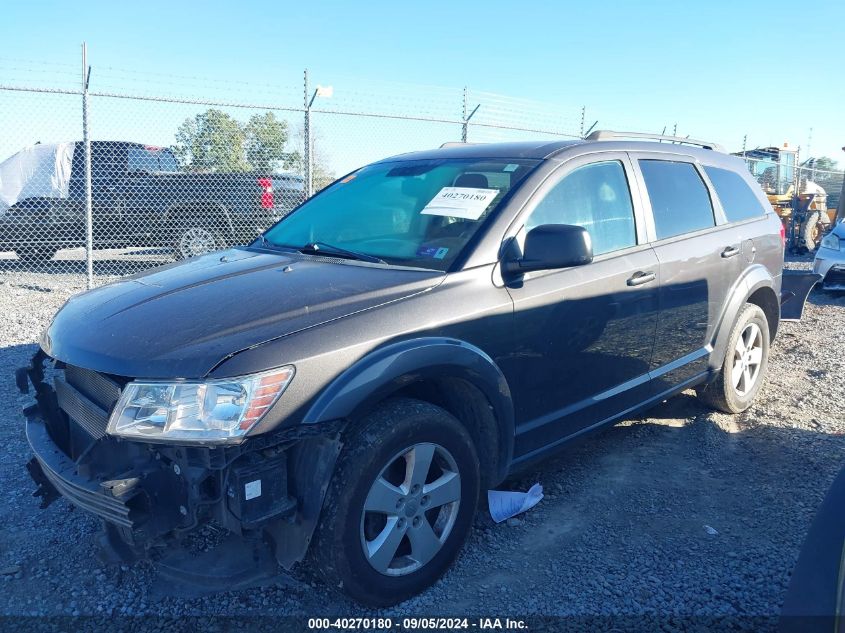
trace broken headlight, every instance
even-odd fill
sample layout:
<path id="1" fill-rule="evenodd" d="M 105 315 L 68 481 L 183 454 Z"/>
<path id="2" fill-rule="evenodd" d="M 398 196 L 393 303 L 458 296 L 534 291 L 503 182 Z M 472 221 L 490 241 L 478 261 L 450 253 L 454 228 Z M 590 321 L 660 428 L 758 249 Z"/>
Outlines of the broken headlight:
<path id="1" fill-rule="evenodd" d="M 294 376 L 294 366 L 286 366 L 270 371 L 233 378 L 202 381 L 189 381 L 168 383 L 136 381 L 127 384 L 109 420 L 108 434 L 147 441 L 179 441 L 205 443 L 221 443 L 239 441 L 266 413 L 278 399 Z"/>

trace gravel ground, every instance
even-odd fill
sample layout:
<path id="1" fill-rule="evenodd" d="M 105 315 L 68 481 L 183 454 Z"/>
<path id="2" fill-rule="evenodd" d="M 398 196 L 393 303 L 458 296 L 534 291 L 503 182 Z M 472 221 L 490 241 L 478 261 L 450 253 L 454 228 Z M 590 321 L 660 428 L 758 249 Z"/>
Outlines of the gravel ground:
<path id="1" fill-rule="evenodd" d="M 539 480 L 547 495 L 537 508 L 500 526 L 481 512 L 466 547 L 451 571 L 430 590 L 382 615 L 551 616 L 628 616 L 638 626 L 654 617 L 654 628 L 687 629 L 711 616 L 777 616 L 800 547 L 816 508 L 845 457 L 845 381 L 841 337 L 845 320 L 845 296 L 813 292 L 801 323 L 785 323 L 772 350 L 767 383 L 753 408 L 738 417 L 710 412 L 689 391 L 636 418 L 592 437 L 537 470 L 506 482 L 512 489 L 525 489 Z M 31 399 L 16 392 L 12 372 L 34 353 L 36 337 L 68 296 L 83 289 L 80 276 L 0 271 L 0 400 L 8 410 L 2 428 L 3 452 L 0 461 L 0 616 L 17 616 L 4 621 L 22 623 L 21 616 L 101 615 L 103 619 L 86 620 L 94 626 L 114 626 L 116 615 L 157 616 L 360 615 L 362 610 L 301 575 L 258 588 L 201 596 L 160 580 L 146 563 L 104 567 L 95 558 L 98 522 L 61 500 L 42 512 L 31 494 L 33 487 L 23 466 L 29 457 L 20 411 Z M 758 630 L 773 626 L 772 619 L 737 623 Z M 144 628 L 156 620 L 135 618 L 134 628 Z"/>

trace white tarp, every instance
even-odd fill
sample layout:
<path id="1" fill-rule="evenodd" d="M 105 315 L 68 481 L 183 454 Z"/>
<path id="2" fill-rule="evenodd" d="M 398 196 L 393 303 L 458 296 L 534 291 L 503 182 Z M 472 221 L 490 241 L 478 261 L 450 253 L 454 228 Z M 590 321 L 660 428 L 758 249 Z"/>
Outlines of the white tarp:
<path id="1" fill-rule="evenodd" d="M 25 148 L 0 163 L 0 217 L 9 208 L 21 200 L 33 197 L 67 198 L 68 192 L 72 161 L 75 143 L 69 142 L 54 144 L 40 144 Z"/>

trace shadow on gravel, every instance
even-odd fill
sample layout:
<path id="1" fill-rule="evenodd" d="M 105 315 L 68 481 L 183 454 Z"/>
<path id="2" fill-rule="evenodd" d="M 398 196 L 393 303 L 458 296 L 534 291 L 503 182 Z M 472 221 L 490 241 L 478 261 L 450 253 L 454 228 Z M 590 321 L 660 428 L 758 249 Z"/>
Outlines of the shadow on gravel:
<path id="1" fill-rule="evenodd" d="M 508 590 L 508 603 L 542 614 L 577 615 L 609 613 L 650 615 L 657 628 L 670 614 L 683 618 L 673 630 L 683 630 L 702 616 L 740 617 L 776 616 L 780 611 L 790 575 L 811 520 L 845 458 L 845 438 L 841 435 L 738 422 L 734 432 L 726 431 L 718 415 L 696 404 L 694 396 L 684 394 L 653 409 L 645 420 L 618 424 L 508 482 L 502 488 L 523 489 L 540 481 L 548 497 L 513 526 L 494 525 L 486 515 L 478 518 L 475 541 L 454 574 L 461 585 L 487 586 L 490 594 Z M 471 549 L 496 550 L 494 565 L 478 565 L 479 556 Z M 472 600 L 437 596 L 458 609 L 471 608 Z"/>
<path id="2" fill-rule="evenodd" d="M 830 306 L 845 307 L 845 292 L 839 291 L 831 291 L 821 290 L 819 286 L 816 286 L 811 293 L 807 301 L 816 305 Z"/>

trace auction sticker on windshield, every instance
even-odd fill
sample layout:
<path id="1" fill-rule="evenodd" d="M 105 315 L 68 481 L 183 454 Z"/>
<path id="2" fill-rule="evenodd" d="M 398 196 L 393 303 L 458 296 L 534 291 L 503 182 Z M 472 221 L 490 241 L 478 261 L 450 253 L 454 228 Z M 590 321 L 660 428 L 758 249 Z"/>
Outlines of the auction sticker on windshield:
<path id="1" fill-rule="evenodd" d="M 460 218 L 470 220 L 478 220 L 494 198 L 499 193 L 499 189 L 453 187 L 445 187 L 421 210 L 421 214 Z"/>

